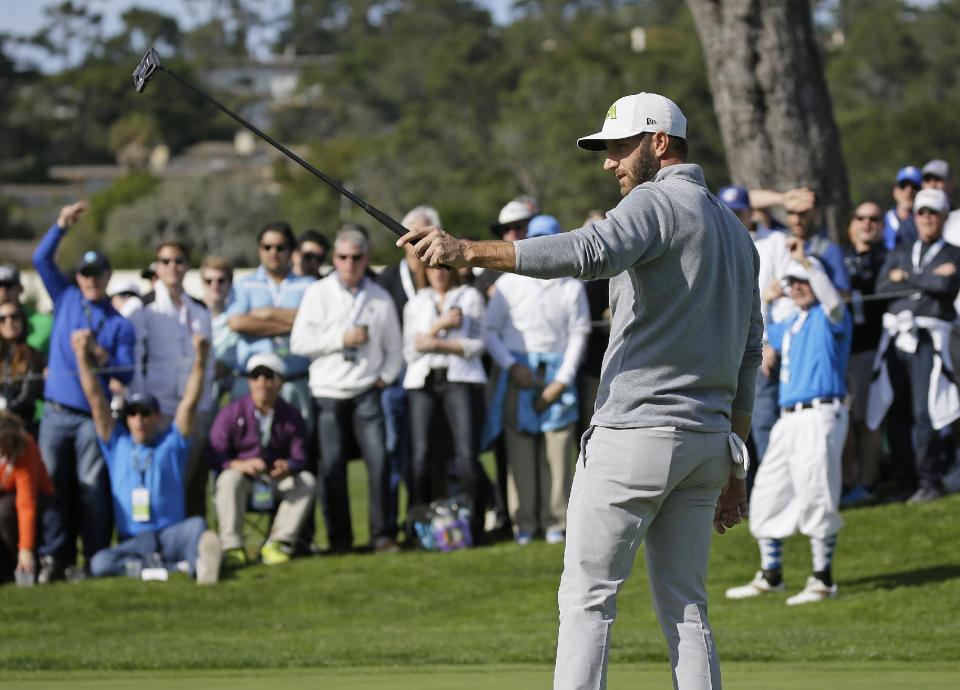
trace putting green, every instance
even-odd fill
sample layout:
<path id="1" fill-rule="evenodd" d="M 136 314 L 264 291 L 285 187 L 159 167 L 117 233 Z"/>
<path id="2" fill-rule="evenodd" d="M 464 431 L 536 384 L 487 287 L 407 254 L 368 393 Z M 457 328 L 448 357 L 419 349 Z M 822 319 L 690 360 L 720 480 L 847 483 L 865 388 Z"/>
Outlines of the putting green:
<path id="1" fill-rule="evenodd" d="M 267 687 L 271 690 L 317 687 L 339 690 L 528 690 L 551 687 L 552 668 L 542 666 L 487 666 L 471 667 L 425 666 L 427 667 L 324 669 L 226 670 L 206 672 L 51 672 L 0 674 L 0 688 L 7 690 L 71 689 L 82 690 L 157 690 L 175 687 L 179 690 L 249 690 Z M 927 690 L 951 690 L 960 686 L 960 665 L 916 664 L 780 664 L 730 663 L 724 665 L 724 686 L 738 690 L 820 690 L 834 688 L 849 690 L 900 690 L 904 688 L 923 688 Z M 670 687 L 666 666 L 622 664 L 611 668 L 609 690 Z"/>

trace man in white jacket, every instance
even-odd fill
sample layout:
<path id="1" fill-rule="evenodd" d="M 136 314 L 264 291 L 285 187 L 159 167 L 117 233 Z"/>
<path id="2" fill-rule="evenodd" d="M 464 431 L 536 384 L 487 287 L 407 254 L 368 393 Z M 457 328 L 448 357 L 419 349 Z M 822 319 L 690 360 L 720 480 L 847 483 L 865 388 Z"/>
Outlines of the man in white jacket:
<path id="1" fill-rule="evenodd" d="M 393 516 L 387 516 L 389 482 L 385 446 L 385 426 L 381 403 L 381 390 L 398 376 L 402 366 L 402 345 L 400 328 L 394 305 L 388 293 L 364 275 L 369 263 L 368 241 L 364 234 L 351 228 L 337 233 L 333 255 L 335 272 L 308 288 L 296 316 L 291 336 L 291 353 L 310 358 L 309 384 L 318 412 L 322 498 L 330 546 L 332 552 L 346 552 L 352 548 L 353 536 L 350 519 L 346 467 L 352 433 L 367 465 L 369 478 L 369 513 L 371 544 L 376 551 L 394 551 L 397 547 L 391 536 L 396 533 Z"/>

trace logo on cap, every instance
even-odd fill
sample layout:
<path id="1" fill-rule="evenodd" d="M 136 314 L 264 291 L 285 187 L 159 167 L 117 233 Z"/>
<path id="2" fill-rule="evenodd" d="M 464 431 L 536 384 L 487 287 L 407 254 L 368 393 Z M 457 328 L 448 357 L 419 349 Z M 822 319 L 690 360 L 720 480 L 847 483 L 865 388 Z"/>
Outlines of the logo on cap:
<path id="1" fill-rule="evenodd" d="M 656 125 L 657 123 L 655 119 L 649 117 L 647 118 L 646 119 L 646 124 L 649 125 Z"/>
<path id="2" fill-rule="evenodd" d="M 617 117 L 616 104 L 612 104 L 607 113 L 606 119 L 616 119 Z"/>
<path id="3" fill-rule="evenodd" d="M 87 252 L 83 255 L 83 261 L 87 263 L 94 262 L 97 258 L 97 253 L 91 250 Z"/>

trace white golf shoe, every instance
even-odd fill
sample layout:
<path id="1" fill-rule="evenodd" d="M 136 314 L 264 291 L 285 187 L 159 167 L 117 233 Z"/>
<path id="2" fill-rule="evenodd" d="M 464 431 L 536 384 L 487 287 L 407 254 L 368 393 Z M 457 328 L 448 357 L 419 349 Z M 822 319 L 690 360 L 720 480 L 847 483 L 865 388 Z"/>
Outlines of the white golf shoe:
<path id="1" fill-rule="evenodd" d="M 803 590 L 787 599 L 786 602 L 789 605 L 797 605 L 817 602 L 837 597 L 838 589 L 836 583 L 828 587 L 828 586 L 814 576 L 809 576 Z"/>
<path id="2" fill-rule="evenodd" d="M 731 588 L 726 591 L 726 598 L 731 599 L 743 599 L 755 597 L 766 594 L 779 593 L 783 593 L 787 590 L 785 584 L 782 580 L 778 585 L 771 585 L 763 576 L 762 571 L 758 571 L 752 581 L 745 585 Z"/>

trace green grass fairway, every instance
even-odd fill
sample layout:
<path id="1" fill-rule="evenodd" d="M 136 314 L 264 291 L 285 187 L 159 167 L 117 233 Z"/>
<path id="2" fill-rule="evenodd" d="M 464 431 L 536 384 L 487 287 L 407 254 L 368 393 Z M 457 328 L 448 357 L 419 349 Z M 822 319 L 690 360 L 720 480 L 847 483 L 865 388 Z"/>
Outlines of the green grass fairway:
<path id="1" fill-rule="evenodd" d="M 52 673 L 22 674 L 14 680 L 0 681 L 0 688 L 7 690 L 126 690 L 166 690 L 174 687 L 180 690 L 281 690 L 322 687 L 334 690 L 527 690 L 551 687 L 552 670 L 548 667 L 516 667 L 492 665 L 478 668 L 453 669 L 448 667 L 361 669 L 319 671 L 309 670 L 258 670 L 211 673 L 164 672 L 157 674 L 134 671 L 129 672 L 56 674 Z M 848 690 L 900 690 L 911 688 L 930 690 L 952 690 L 956 688 L 960 666 L 913 669 L 887 664 L 840 666 L 731 663 L 724 670 L 724 686 L 738 690 L 827 690 L 833 688 Z M 670 680 L 663 665 L 622 665 L 612 670 L 609 681 L 610 690 L 670 687 Z"/>
<path id="2" fill-rule="evenodd" d="M 294 687 L 505 690 L 549 687 L 556 639 L 556 594 L 563 548 L 539 542 L 523 548 L 510 543 L 449 554 L 410 552 L 387 556 L 359 555 L 302 559 L 274 568 L 257 565 L 242 569 L 213 588 L 199 588 L 182 576 L 165 583 L 147 583 L 121 578 L 26 589 L 5 586 L 0 592 L 0 686 L 39 688 L 283 688 Z M 710 576 L 711 617 L 728 687 L 765 689 L 960 688 L 960 495 L 920 506 L 893 505 L 846 512 L 834 567 L 841 593 L 835 601 L 788 609 L 781 596 L 738 602 L 723 599 L 724 588 L 747 581 L 757 568 L 757 547 L 743 526 L 714 539 Z M 612 652 L 611 688 L 669 688 L 665 646 L 652 612 L 642 556 L 620 598 Z M 811 567 L 808 543 L 796 537 L 785 548 L 786 578 L 791 593 L 801 587 Z M 363 478 L 359 465 L 351 470 L 355 482 Z"/>

